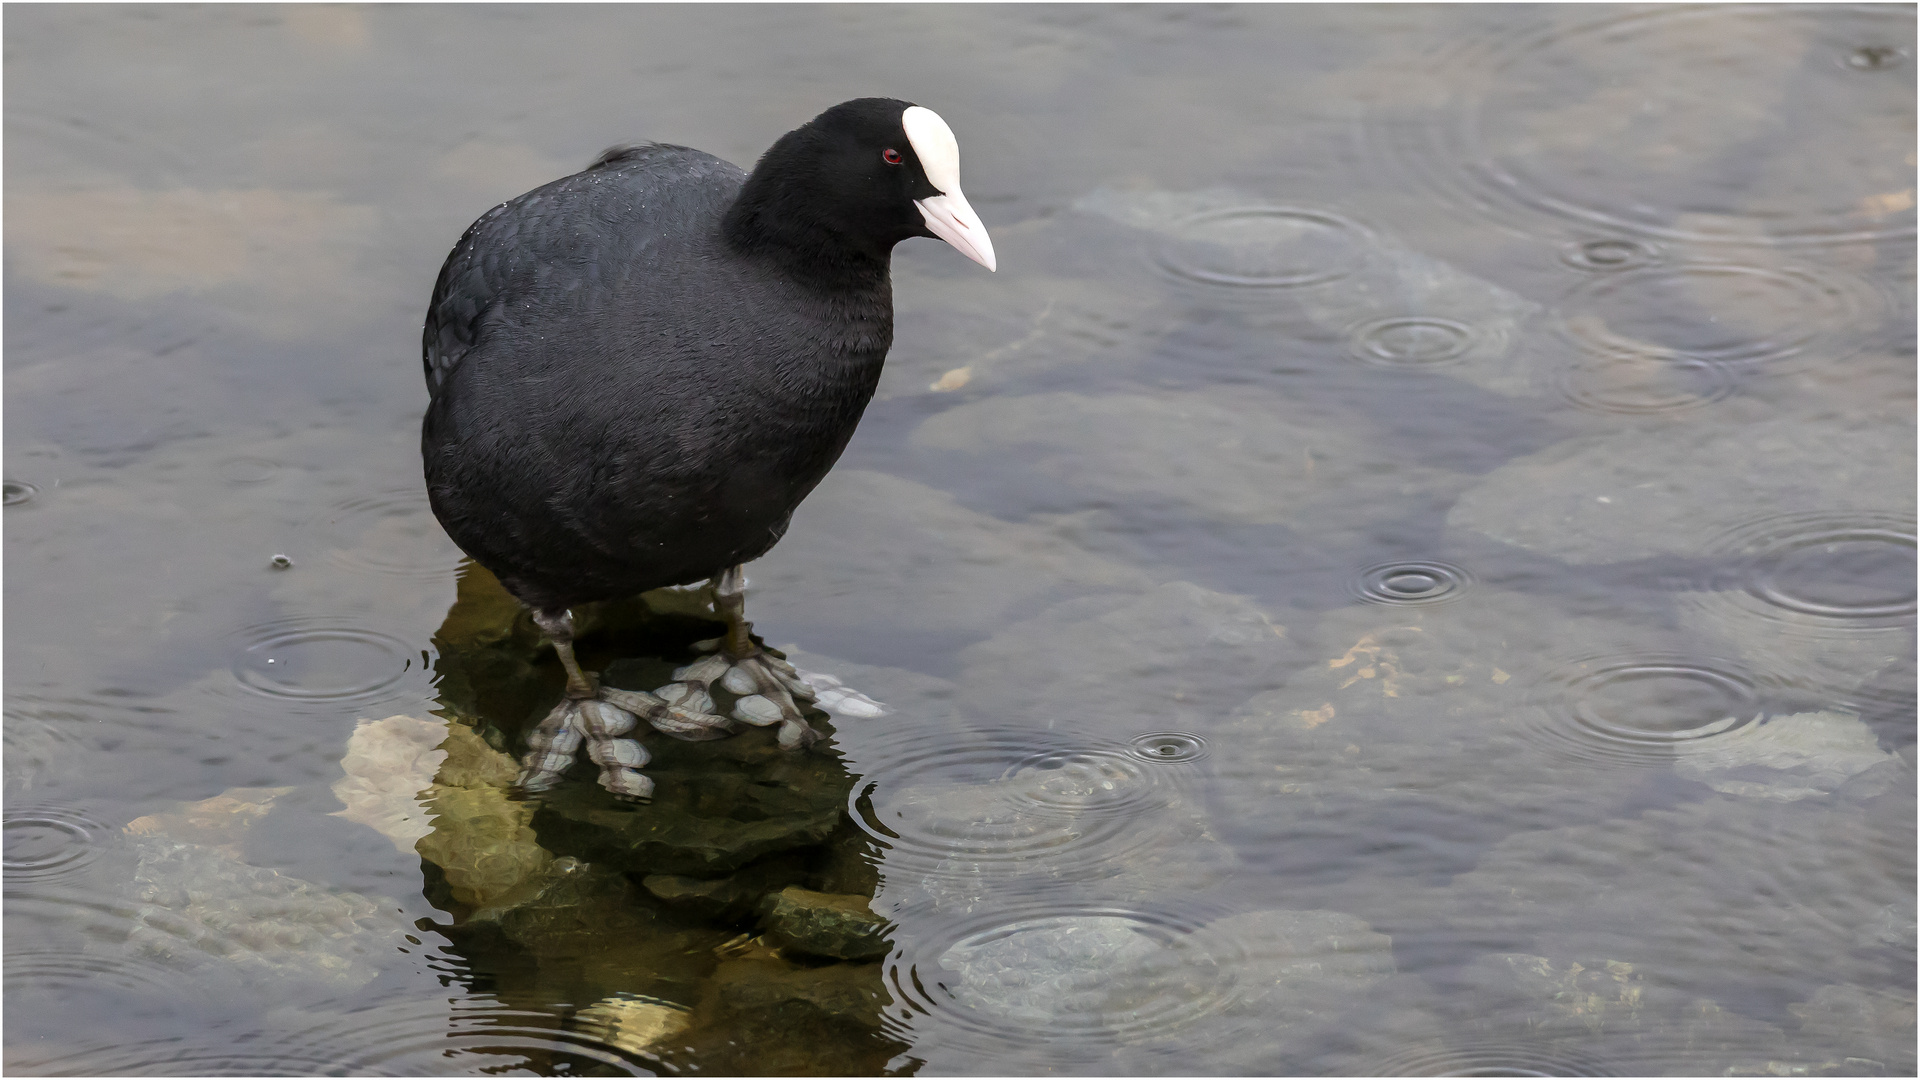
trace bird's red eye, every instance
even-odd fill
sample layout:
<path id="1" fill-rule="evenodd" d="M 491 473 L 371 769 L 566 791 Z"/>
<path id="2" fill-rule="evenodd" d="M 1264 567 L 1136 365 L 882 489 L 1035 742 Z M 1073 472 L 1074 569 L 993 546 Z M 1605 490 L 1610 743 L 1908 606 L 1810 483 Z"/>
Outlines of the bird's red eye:
<path id="1" fill-rule="evenodd" d="M 890 165 L 900 165 L 903 161 L 903 156 L 895 149 L 890 148 L 883 150 L 882 155 L 883 161 Z"/>

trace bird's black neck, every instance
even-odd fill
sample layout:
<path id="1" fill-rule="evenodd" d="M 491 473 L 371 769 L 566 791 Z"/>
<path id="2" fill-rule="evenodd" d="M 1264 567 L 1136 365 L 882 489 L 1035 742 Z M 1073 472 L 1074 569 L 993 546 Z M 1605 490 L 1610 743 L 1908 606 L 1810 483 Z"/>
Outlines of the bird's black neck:
<path id="1" fill-rule="evenodd" d="M 723 218 L 722 231 L 729 246 L 744 254 L 771 260 L 797 280 L 821 291 L 863 293 L 888 289 L 891 250 L 898 237 L 869 237 L 846 221 L 837 220 L 835 196 L 802 158 L 798 131 L 781 140 L 756 166 Z"/>

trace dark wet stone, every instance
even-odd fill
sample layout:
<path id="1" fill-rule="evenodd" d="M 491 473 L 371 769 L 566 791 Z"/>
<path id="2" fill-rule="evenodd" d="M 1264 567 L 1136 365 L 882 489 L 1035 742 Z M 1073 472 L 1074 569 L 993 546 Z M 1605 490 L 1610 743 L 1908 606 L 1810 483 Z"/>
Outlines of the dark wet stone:
<path id="1" fill-rule="evenodd" d="M 646 875 L 641 884 L 651 895 L 672 909 L 710 921 L 737 920 L 756 911 L 762 898 L 772 892 L 803 879 L 806 875 L 805 861 L 799 854 L 786 854 L 753 864 L 730 876 L 718 878 L 701 878 L 671 874 Z"/>
<path id="2" fill-rule="evenodd" d="M 624 875 L 569 859 L 554 860 L 526 898 L 516 898 L 512 906 L 482 909 L 469 917 L 468 924 L 491 922 L 516 941 L 545 955 L 575 954 L 604 947 L 606 939 L 647 932 L 659 922 L 654 912 L 636 903 L 636 886 Z"/>
<path id="3" fill-rule="evenodd" d="M 833 964 L 801 968 L 775 959 L 736 959 L 722 962 L 706 983 L 704 994 L 694 1012 L 693 1026 L 678 1039 L 701 1071 L 721 1075 L 878 1075 L 886 1071 L 889 1060 L 907 1048 L 882 1032 L 882 1012 L 888 1001 L 879 964 Z"/>
<path id="4" fill-rule="evenodd" d="M 882 853 L 875 840 L 849 820 L 831 840 L 816 876 L 819 890 L 829 893 L 856 894 L 872 897 L 878 888 Z"/>
<path id="5" fill-rule="evenodd" d="M 711 983 L 715 1002 L 729 1012 L 812 1012 L 820 1018 L 842 1021 L 873 1030 L 881 1028 L 880 1012 L 887 1002 L 878 964 L 831 964 L 819 967 L 797 967 L 773 961 L 736 960 L 724 962 L 715 970 Z"/>
<path id="6" fill-rule="evenodd" d="M 657 757 L 647 771 L 657 784 L 653 802 L 642 806 L 624 805 L 593 783 L 567 783 L 544 798 L 533 820 L 542 846 L 636 874 L 724 875 L 768 855 L 824 844 L 843 819 L 847 782 L 844 771 L 830 759 L 778 751 L 771 731 L 752 731 L 734 738 L 766 742 L 766 749 L 781 760 L 763 761 L 756 775 L 736 770 L 740 763 L 719 752 L 710 763 L 683 762 L 685 768 L 674 768 L 659 744 L 669 740 L 656 736 L 645 741 Z M 688 744 L 704 750 L 726 746 L 727 742 Z"/>
<path id="7" fill-rule="evenodd" d="M 847 895 L 874 887 L 873 852 L 845 812 L 853 781 L 832 742 L 833 721 L 817 713 L 808 719 L 829 738 L 805 752 L 782 751 L 770 729 L 749 729 L 713 742 L 687 743 L 641 729 L 656 794 L 647 804 L 620 803 L 599 786 L 584 754 L 559 787 L 530 802 L 507 799 L 526 730 L 553 706 L 564 678 L 550 648 L 490 576 L 471 566 L 461 578 L 459 598 L 436 639 L 443 703 L 456 719 L 428 803 L 440 816 L 418 849 L 427 856 L 428 895 L 455 916 L 447 932 L 474 972 L 489 979 L 502 1000 L 599 1002 L 582 1014 L 583 1030 L 606 1028 L 663 1060 L 696 1062 L 704 1072 L 874 1074 L 905 1047 L 876 1033 L 882 991 L 877 966 L 809 968 L 786 962 L 762 944 L 749 962 L 730 944 L 768 895 L 790 886 L 828 885 Z M 652 691 L 697 655 L 692 644 L 718 634 L 704 592 L 687 588 L 576 609 L 576 649 L 584 667 L 610 686 Z M 853 933 L 842 926 L 844 941 L 814 944 L 853 953 Z"/>
<path id="8" fill-rule="evenodd" d="M 654 800 L 642 807 L 618 802 L 593 782 L 594 768 L 581 754 L 568 780 L 540 800 L 531 820 L 541 848 L 611 869 L 637 873 L 719 878 L 770 855 L 822 845 L 845 817 L 843 807 L 852 781 L 827 742 L 799 754 L 779 750 L 772 730 L 753 729 L 716 742 L 686 743 L 643 730 L 639 735 L 654 758 L 644 771 L 656 784 Z M 558 663 L 522 609 L 484 570 L 471 566 L 462 574 L 458 599 L 435 640 L 443 652 L 436 665 L 444 703 L 494 746 L 509 755 L 519 752 L 525 728 L 552 707 L 563 679 Z M 575 610 L 576 649 L 584 665 L 613 687 L 654 690 L 695 655 L 690 644 L 719 632 L 701 589 L 664 589 L 627 601 L 585 605 Z M 815 714 L 814 727 L 831 736 L 831 721 Z"/>
<path id="9" fill-rule="evenodd" d="M 762 905 L 763 924 L 770 940 L 787 950 L 811 955 L 850 960 L 875 959 L 886 955 L 892 948 L 887 936 L 892 924 L 871 911 L 868 896 L 824 893 L 791 886 L 766 898 Z"/>

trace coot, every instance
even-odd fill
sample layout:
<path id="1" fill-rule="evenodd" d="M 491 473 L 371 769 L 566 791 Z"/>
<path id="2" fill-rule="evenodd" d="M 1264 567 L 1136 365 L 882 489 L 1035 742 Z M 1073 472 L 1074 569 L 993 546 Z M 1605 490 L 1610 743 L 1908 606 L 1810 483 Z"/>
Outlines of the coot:
<path id="1" fill-rule="evenodd" d="M 957 141 L 938 114 L 903 100 L 867 97 L 837 105 L 775 142 L 750 173 L 698 150 L 659 143 L 613 148 L 584 169 L 495 207 L 469 227 L 440 270 L 424 327 L 424 369 L 431 396 L 421 444 L 432 508 L 453 540 L 529 607 L 567 669 L 567 695 L 530 737 L 519 787 L 533 793 L 554 787 L 584 741 L 607 789 L 628 800 L 649 797 L 645 748 L 626 735 L 641 719 L 681 739 L 721 738 L 738 722 L 779 726 L 779 744 L 794 749 L 816 737 L 794 702 L 813 695 L 791 667 L 759 647 L 744 616 L 743 564 L 773 547 L 799 504 L 840 456 L 872 394 L 892 338 L 890 251 L 907 237 L 939 237 L 993 271 L 993 245 L 959 187 Z M 709 579 L 727 630 L 706 655 L 653 694 L 597 686 L 573 658 L 570 606 Z M 709 689 L 715 679 L 742 697 L 731 718 L 714 715 Z"/>

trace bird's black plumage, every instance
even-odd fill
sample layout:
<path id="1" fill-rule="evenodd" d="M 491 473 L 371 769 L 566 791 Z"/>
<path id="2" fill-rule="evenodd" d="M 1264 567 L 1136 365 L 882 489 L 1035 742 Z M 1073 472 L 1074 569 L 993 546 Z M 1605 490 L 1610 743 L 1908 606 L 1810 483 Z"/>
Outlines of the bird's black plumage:
<path id="1" fill-rule="evenodd" d="M 496 207 L 469 227 L 440 272 L 425 324 L 423 359 L 432 399 L 423 425 L 423 455 L 432 507 L 452 538 L 532 608 L 547 610 L 703 579 L 764 553 L 783 533 L 792 512 L 839 458 L 873 392 L 892 338 L 890 249 L 909 236 L 931 236 L 913 200 L 939 194 L 902 136 L 903 100 L 863 99 L 838 106 L 776 142 L 750 175 L 701 151 L 661 144 L 616 148 L 583 170 Z"/>

